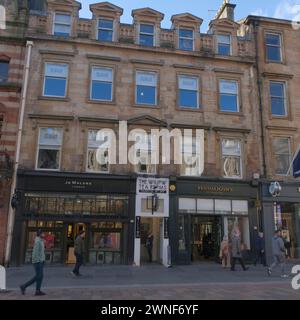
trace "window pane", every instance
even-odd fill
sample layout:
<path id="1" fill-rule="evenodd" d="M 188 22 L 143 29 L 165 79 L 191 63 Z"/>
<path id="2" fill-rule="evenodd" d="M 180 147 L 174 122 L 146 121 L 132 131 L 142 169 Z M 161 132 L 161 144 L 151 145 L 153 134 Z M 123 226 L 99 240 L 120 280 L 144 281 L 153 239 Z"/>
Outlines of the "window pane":
<path id="1" fill-rule="evenodd" d="M 272 97 L 271 102 L 272 115 L 280 116 L 284 116 L 286 115 L 285 106 L 285 100 L 280 98 L 273 98 Z"/>
<path id="2" fill-rule="evenodd" d="M 110 83 L 93 81 L 92 86 L 92 97 L 90 98 L 97 100 L 102 100 L 111 101 L 112 99 L 112 84 Z"/>
<path id="3" fill-rule="evenodd" d="M 217 36 L 218 42 L 219 43 L 226 44 L 230 45 L 230 36 L 228 35 L 219 35 Z"/>
<path id="4" fill-rule="evenodd" d="M 180 29 L 179 32 L 179 36 L 182 37 L 189 38 L 193 39 L 193 31 L 191 30 L 184 29 Z"/>
<path id="5" fill-rule="evenodd" d="M 38 161 L 38 168 L 41 169 L 59 169 L 59 161 L 60 151 L 58 150 L 53 150 L 41 149 L 39 150 Z"/>
<path id="6" fill-rule="evenodd" d="M 149 25 L 141 24 L 140 27 L 140 32 L 142 33 L 146 33 L 153 34 L 154 32 L 154 27 L 153 25 Z"/>
<path id="7" fill-rule="evenodd" d="M 192 51 L 193 49 L 193 40 L 184 39 L 180 39 L 179 42 L 179 47 L 181 50 L 185 50 Z"/>
<path id="8" fill-rule="evenodd" d="M 195 91 L 184 90 L 180 90 L 179 105 L 179 106 L 184 107 L 197 108 L 198 106 L 197 92 Z"/>
<path id="9" fill-rule="evenodd" d="M 281 46 L 280 45 L 280 35 L 272 34 L 266 34 L 266 44 L 271 45 Z"/>
<path id="10" fill-rule="evenodd" d="M 45 72 L 46 76 L 49 76 L 59 78 L 66 78 L 68 74 L 68 66 L 66 65 L 56 64 L 50 63 L 46 63 L 46 68 Z"/>
<path id="11" fill-rule="evenodd" d="M 8 76 L 9 64 L 8 62 L 1 62 L 0 60 L 0 82 L 4 82 L 8 80 Z"/>
<path id="12" fill-rule="evenodd" d="M 223 44 L 219 44 L 218 47 L 218 54 L 226 56 L 229 56 L 231 54 L 230 49 L 230 45 Z"/>
<path id="13" fill-rule="evenodd" d="M 70 34 L 70 26 L 60 25 L 55 25 L 54 35 L 63 36 L 69 36 Z"/>
<path id="14" fill-rule="evenodd" d="M 97 160 L 97 149 L 89 149 L 88 152 L 87 166 L 87 170 L 91 171 L 100 172 L 108 172 L 109 168 L 108 163 L 108 155 L 107 150 L 103 150 L 105 151 L 101 154 L 101 162 L 100 164 Z"/>
<path id="15" fill-rule="evenodd" d="M 273 149 L 276 155 L 277 154 L 290 154 L 290 146 L 289 141 L 291 141 L 287 138 L 274 138 L 273 141 Z"/>
<path id="16" fill-rule="evenodd" d="M 66 81 L 65 79 L 49 78 L 47 77 L 45 81 L 45 86 L 44 95 L 48 96 L 65 97 L 66 87 Z"/>
<path id="17" fill-rule="evenodd" d="M 222 93 L 233 94 L 237 94 L 238 89 L 238 85 L 236 81 L 232 81 L 220 80 L 219 84 L 220 86 L 220 92 Z"/>
<path id="18" fill-rule="evenodd" d="M 225 155 L 241 155 L 241 144 L 239 140 L 225 139 L 223 139 L 222 142 L 222 154 Z"/>
<path id="19" fill-rule="evenodd" d="M 148 104 L 155 105 L 156 103 L 156 89 L 155 87 L 143 86 L 137 86 L 137 103 L 140 104 Z"/>
<path id="20" fill-rule="evenodd" d="M 279 47 L 272 47 L 268 46 L 267 49 L 267 59 L 271 61 L 281 61 L 281 51 Z"/>
<path id="21" fill-rule="evenodd" d="M 142 34 L 140 36 L 140 45 L 149 46 L 154 46 L 154 37 L 150 35 L 146 35 Z"/>
<path id="22" fill-rule="evenodd" d="M 98 40 L 103 41 L 107 41 L 111 42 L 113 39 L 113 31 L 103 30 L 99 30 L 98 35 Z"/>
<path id="23" fill-rule="evenodd" d="M 156 86 L 157 82 L 157 75 L 154 73 L 149 73 L 137 72 L 137 76 L 136 74 L 137 79 L 136 80 L 138 85 L 149 86 Z"/>
<path id="24" fill-rule="evenodd" d="M 101 19 L 99 21 L 98 27 L 101 28 L 109 29 L 113 29 L 113 20 Z"/>
<path id="25" fill-rule="evenodd" d="M 225 156 L 224 158 L 223 156 L 223 173 L 224 177 L 240 177 L 241 175 L 240 161 L 240 157 L 229 156 Z"/>
<path id="26" fill-rule="evenodd" d="M 284 97 L 284 83 L 277 83 L 273 82 L 271 83 L 270 84 L 270 92 L 272 97 Z"/>
<path id="27" fill-rule="evenodd" d="M 39 144 L 41 145 L 56 146 L 60 146 L 62 142 L 62 129 L 58 128 L 40 128 Z"/>
<path id="28" fill-rule="evenodd" d="M 227 95 L 221 94 L 220 99 L 220 110 L 226 112 L 238 112 L 238 108 L 237 97 L 236 95 Z"/>
<path id="29" fill-rule="evenodd" d="M 67 14 L 55 14 L 55 22 L 57 23 L 61 23 L 70 24 L 71 22 L 71 16 Z"/>
<path id="30" fill-rule="evenodd" d="M 113 70 L 108 68 L 98 68 L 94 67 L 92 70 L 92 80 L 95 80 L 105 82 L 112 82 L 113 78 Z"/>
<path id="31" fill-rule="evenodd" d="M 290 156 L 288 155 L 275 155 L 275 170 L 276 174 L 281 175 L 286 175 L 290 165 Z"/>

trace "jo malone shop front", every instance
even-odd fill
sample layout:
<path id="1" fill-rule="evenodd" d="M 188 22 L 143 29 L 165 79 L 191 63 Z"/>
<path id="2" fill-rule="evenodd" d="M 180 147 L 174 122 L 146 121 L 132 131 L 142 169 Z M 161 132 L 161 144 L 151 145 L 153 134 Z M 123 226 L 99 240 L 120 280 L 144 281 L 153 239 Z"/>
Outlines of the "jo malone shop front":
<path id="1" fill-rule="evenodd" d="M 86 231 L 85 247 L 86 255 L 86 261 L 92 264 L 133 264 L 134 237 L 135 197 L 135 180 L 128 176 L 99 175 L 91 174 L 59 173 L 30 171 L 18 171 L 18 177 L 17 188 L 20 201 L 16 212 L 11 259 L 11 265 L 18 265 L 30 262 L 34 239 L 37 229 L 41 229 L 45 232 L 46 264 L 74 263 L 74 241 L 78 233 L 82 230 Z"/>

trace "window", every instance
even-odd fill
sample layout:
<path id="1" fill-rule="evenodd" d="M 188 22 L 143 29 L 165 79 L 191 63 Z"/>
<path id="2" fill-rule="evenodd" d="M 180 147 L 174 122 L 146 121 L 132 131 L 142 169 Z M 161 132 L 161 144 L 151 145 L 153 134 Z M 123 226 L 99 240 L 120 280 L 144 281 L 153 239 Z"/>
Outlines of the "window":
<path id="1" fill-rule="evenodd" d="M 57 97 L 66 97 L 67 80 L 68 74 L 68 65 L 66 64 L 46 63 L 45 66 L 44 90 L 43 94 L 44 96 Z"/>
<path id="2" fill-rule="evenodd" d="M 8 81 L 9 62 L 5 61 L 0 61 L 0 83 L 3 83 Z"/>
<path id="3" fill-rule="evenodd" d="M 220 111 L 227 112 L 239 112 L 238 90 L 238 81 L 220 80 L 219 82 L 219 86 L 220 98 L 219 96 Z"/>
<path id="4" fill-rule="evenodd" d="M 105 140 L 106 143 L 107 139 L 107 137 L 103 137 L 103 139 L 97 140 L 97 135 L 98 131 L 96 130 L 89 130 L 88 133 L 88 140 L 87 161 L 87 171 L 94 172 L 107 172 L 109 171 L 108 150 L 106 147 L 101 147 L 101 146 Z M 98 158 L 97 155 L 97 150 L 101 151 L 99 152 L 98 153 Z M 99 163 L 99 156 L 101 161 Z M 102 137 L 98 137 L 98 139 L 100 138 Z"/>
<path id="5" fill-rule="evenodd" d="M 140 159 L 139 163 L 136 166 L 136 171 L 137 173 L 148 174 L 155 174 L 156 172 L 156 166 L 155 164 L 151 164 L 151 152 L 155 152 L 155 148 L 154 141 L 152 144 L 151 134 L 146 134 L 148 135 L 139 135 L 138 145 L 136 142 L 135 147 L 136 153 L 136 157 Z"/>
<path id="6" fill-rule="evenodd" d="M 199 108 L 199 80 L 197 77 L 183 76 L 179 76 L 179 106 L 181 107 L 194 109 Z"/>
<path id="7" fill-rule="evenodd" d="M 37 169 L 59 170 L 60 166 L 60 158 L 62 141 L 62 137 L 63 133 L 61 128 L 40 128 L 39 135 L 38 157 L 37 162 Z"/>
<path id="8" fill-rule="evenodd" d="M 183 29 L 179 29 L 179 49 L 183 50 L 192 51 L 194 50 L 194 35 L 193 30 Z"/>
<path id="9" fill-rule="evenodd" d="M 196 149 L 196 137 L 191 137 L 185 136 L 183 140 L 182 149 L 182 160 L 181 171 L 181 175 L 186 176 L 201 176 L 202 171 L 201 173 L 200 171 L 201 165 L 200 163 L 201 159 L 200 154 L 201 150 Z"/>
<path id="10" fill-rule="evenodd" d="M 92 68 L 91 93 L 91 99 L 93 100 L 108 101 L 112 101 L 113 97 L 113 69 L 109 68 L 95 67 Z"/>
<path id="11" fill-rule="evenodd" d="M 231 36 L 229 35 L 217 35 L 217 53 L 220 55 L 228 56 L 231 55 Z"/>
<path id="12" fill-rule="evenodd" d="M 226 178 L 242 178 L 242 172 L 241 151 L 241 141 L 239 140 L 227 139 L 222 139 L 222 158 L 223 176 Z"/>
<path id="13" fill-rule="evenodd" d="M 112 42 L 113 40 L 113 20 L 103 19 L 99 19 L 98 26 L 98 40 L 101 41 L 105 41 Z"/>
<path id="14" fill-rule="evenodd" d="M 71 15 L 69 14 L 57 13 L 55 14 L 54 27 L 54 35 L 63 36 L 70 36 L 71 30 Z"/>
<path id="15" fill-rule="evenodd" d="M 274 138 L 273 139 L 273 150 L 275 162 L 274 166 L 275 172 L 278 175 L 286 175 L 287 172 L 289 168 L 291 160 L 291 153 L 290 140 L 289 138 L 281 137 L 276 137 Z"/>
<path id="16" fill-rule="evenodd" d="M 272 115 L 277 116 L 286 116 L 287 114 L 286 101 L 286 92 L 285 83 L 283 82 L 270 82 L 270 87 L 271 105 L 271 109 Z"/>
<path id="17" fill-rule="evenodd" d="M 136 74 L 136 104 L 156 105 L 157 103 L 157 74 L 154 72 L 144 72 L 138 71 Z"/>
<path id="18" fill-rule="evenodd" d="M 266 50 L 267 60 L 269 61 L 276 62 L 280 62 L 282 61 L 281 42 L 281 35 L 279 34 L 271 33 L 267 33 L 265 36 Z"/>
<path id="19" fill-rule="evenodd" d="M 139 43 L 140 45 L 149 46 L 154 46 L 154 25 L 141 24 L 140 27 L 140 32 Z"/>

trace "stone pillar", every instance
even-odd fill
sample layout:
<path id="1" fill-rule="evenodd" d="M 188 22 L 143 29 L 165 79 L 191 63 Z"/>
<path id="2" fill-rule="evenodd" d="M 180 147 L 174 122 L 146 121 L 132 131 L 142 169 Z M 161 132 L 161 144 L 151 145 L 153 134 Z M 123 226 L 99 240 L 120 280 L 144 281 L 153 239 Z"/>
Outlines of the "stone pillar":
<path id="1" fill-rule="evenodd" d="M 263 214 L 263 229 L 265 240 L 265 245 L 266 261 L 269 266 L 272 262 L 272 238 L 275 230 L 274 213 L 274 209 L 273 202 L 265 202 L 262 204 Z"/>

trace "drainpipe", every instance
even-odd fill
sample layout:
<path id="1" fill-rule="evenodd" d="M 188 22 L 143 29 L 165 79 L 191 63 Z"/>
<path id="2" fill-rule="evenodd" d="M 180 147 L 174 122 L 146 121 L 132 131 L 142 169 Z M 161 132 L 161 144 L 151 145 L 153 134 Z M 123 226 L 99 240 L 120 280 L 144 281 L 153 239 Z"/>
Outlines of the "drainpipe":
<path id="1" fill-rule="evenodd" d="M 23 87 L 21 97 L 21 104 L 18 130 L 17 139 L 16 151 L 14 167 L 12 182 L 11 189 L 11 195 L 15 193 L 17 177 L 17 173 L 19 165 L 20 153 L 22 135 L 24 118 L 25 109 L 27 96 L 28 86 L 29 74 L 31 55 L 32 49 L 34 45 L 32 41 L 27 41 L 26 45 L 27 51 L 26 66 L 25 64 L 24 70 Z M 15 217 L 15 211 L 9 203 L 9 209 L 7 229 L 6 245 L 5 258 L 5 265 L 8 266 L 10 261 L 12 241 L 13 232 Z"/>
<path id="2" fill-rule="evenodd" d="M 266 164 L 265 143 L 264 125 L 263 112 L 262 92 L 260 76 L 261 76 L 259 64 L 259 52 L 258 47 L 259 49 L 258 34 L 259 21 L 254 21 L 254 35 L 255 39 L 256 61 L 257 82 L 258 91 L 259 105 L 260 120 L 261 130 L 261 140 L 262 150 L 263 170 L 263 178 L 266 178 L 267 171 L 266 168 Z"/>

